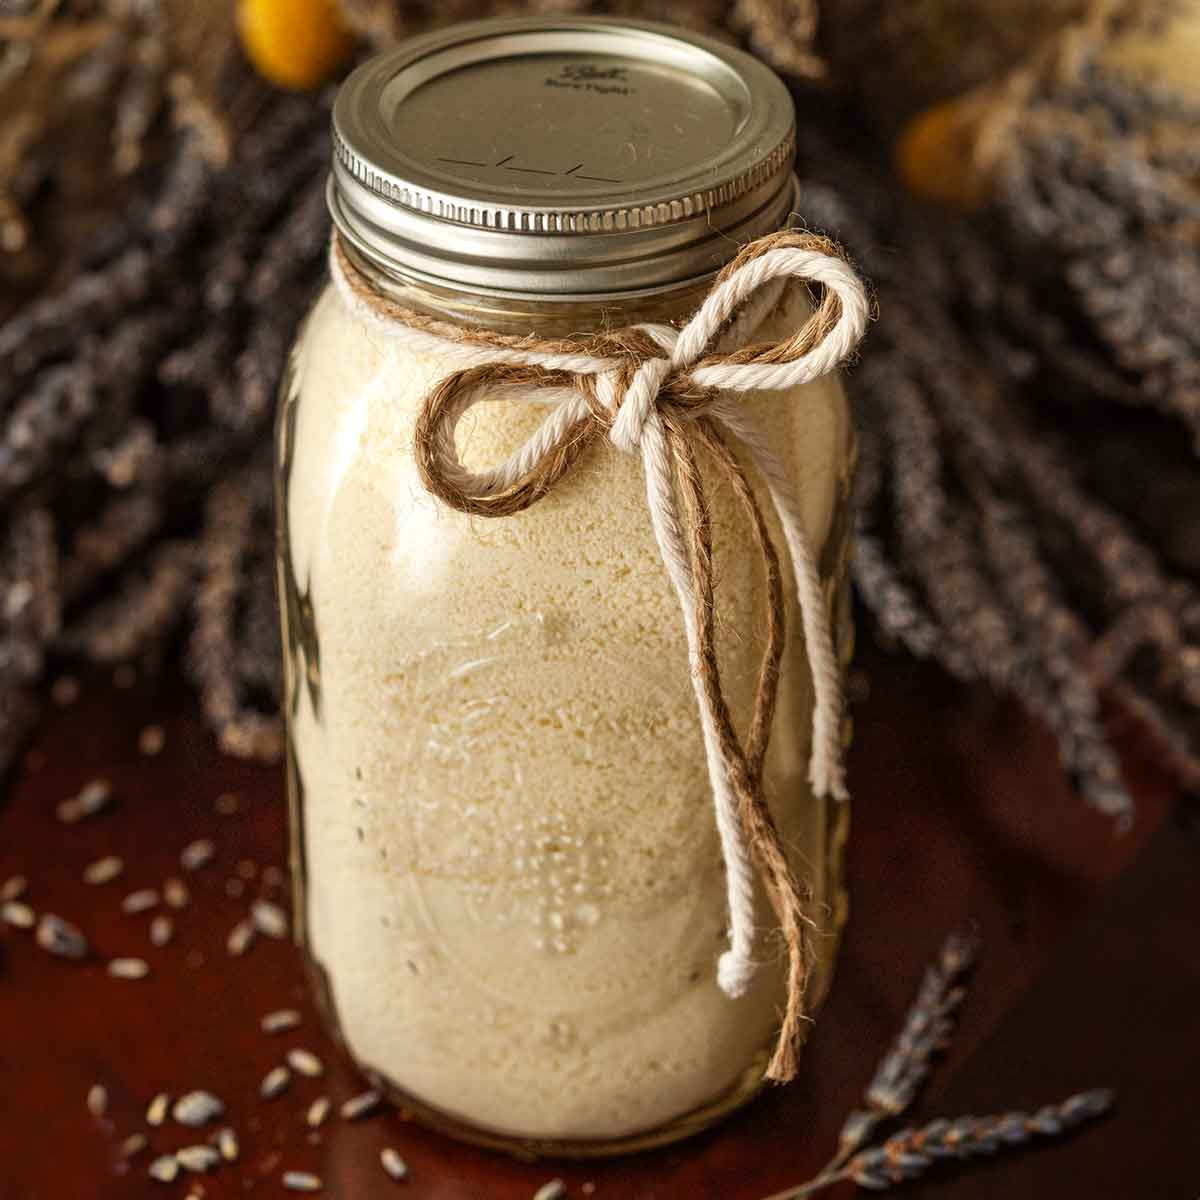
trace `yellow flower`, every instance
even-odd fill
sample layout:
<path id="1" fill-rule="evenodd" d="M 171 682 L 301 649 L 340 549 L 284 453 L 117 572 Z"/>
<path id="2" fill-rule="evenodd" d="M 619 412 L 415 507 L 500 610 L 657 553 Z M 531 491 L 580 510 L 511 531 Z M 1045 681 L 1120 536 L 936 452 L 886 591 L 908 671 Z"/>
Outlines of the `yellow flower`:
<path id="1" fill-rule="evenodd" d="M 334 0 L 239 0 L 237 11 L 238 30 L 245 52 L 258 71 L 271 82 L 283 88 L 301 90 L 315 87 L 329 79 L 349 59 L 354 47 L 354 37 L 343 21 Z"/>

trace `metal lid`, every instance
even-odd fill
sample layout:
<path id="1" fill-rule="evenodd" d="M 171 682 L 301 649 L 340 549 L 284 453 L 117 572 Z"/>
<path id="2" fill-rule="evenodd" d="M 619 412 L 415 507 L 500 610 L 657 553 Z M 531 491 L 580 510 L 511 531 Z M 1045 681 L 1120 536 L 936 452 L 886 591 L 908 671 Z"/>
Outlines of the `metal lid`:
<path id="1" fill-rule="evenodd" d="M 334 106 L 334 159 L 329 196 L 333 218 L 346 239 L 370 260 L 396 275 L 493 294 L 564 296 L 657 289 L 710 273 L 734 255 L 738 244 L 783 225 L 793 201 L 794 109 L 787 89 L 772 71 L 749 55 L 716 40 L 654 23 L 595 18 L 539 17 L 489 20 L 453 26 L 416 39 L 363 64 L 345 81 Z"/>

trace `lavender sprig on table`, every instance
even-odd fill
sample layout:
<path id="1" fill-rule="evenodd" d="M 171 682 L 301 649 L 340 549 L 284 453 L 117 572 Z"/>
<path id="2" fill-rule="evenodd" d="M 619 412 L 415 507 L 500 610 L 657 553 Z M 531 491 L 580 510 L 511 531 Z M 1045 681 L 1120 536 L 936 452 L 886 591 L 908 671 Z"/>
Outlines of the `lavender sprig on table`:
<path id="1" fill-rule="evenodd" d="M 866 1108 L 854 1110 L 842 1125 L 836 1154 L 818 1174 L 802 1185 L 772 1195 L 766 1200 L 800 1200 L 836 1183 L 850 1181 L 865 1189 L 883 1190 L 916 1178 L 939 1161 L 977 1157 L 1024 1145 L 1036 1137 L 1056 1137 L 1107 1111 L 1113 1103 L 1113 1091 L 1099 1088 L 1074 1094 L 1059 1103 L 1043 1106 L 1031 1114 L 1017 1111 L 982 1117 L 939 1118 L 919 1127 L 903 1129 L 875 1147 L 863 1148 L 879 1125 L 900 1115 L 910 1107 L 922 1083 L 929 1077 L 935 1056 L 949 1044 L 955 1016 L 965 996 L 964 978 L 974 964 L 979 943 L 974 935 L 951 934 L 943 944 L 935 961 L 928 967 L 900 1031 L 879 1064 L 865 1094 Z"/>
<path id="2" fill-rule="evenodd" d="M 961 1159 L 996 1153 L 1010 1147 L 1022 1146 L 1037 1136 L 1049 1137 L 1058 1136 L 1107 1111 L 1113 1103 L 1113 1093 L 1106 1088 L 1074 1094 L 1059 1104 L 1044 1106 L 1032 1114 L 1015 1112 L 983 1117 L 966 1116 L 953 1120 L 938 1119 L 920 1128 L 901 1131 L 878 1147 L 861 1152 L 847 1163 L 841 1174 L 861 1187 L 880 1190 L 915 1178 L 939 1161 L 952 1158 Z"/>
<path id="3" fill-rule="evenodd" d="M 979 940 L 972 934 L 955 933 L 946 938 L 935 962 L 927 968 L 917 995 L 907 1014 L 902 1029 L 880 1064 L 866 1092 L 866 1099 L 872 1110 L 889 1115 L 897 1115 L 908 1109 L 921 1085 L 929 1075 L 935 1055 L 946 1048 L 953 1030 L 954 1017 L 966 994 L 962 981 L 975 963 Z"/>
<path id="4" fill-rule="evenodd" d="M 849 1179 L 863 1189 L 884 1190 L 915 1179 L 939 1162 L 985 1156 L 1025 1145 L 1036 1137 L 1060 1136 L 1086 1121 L 1106 1113 L 1113 1103 L 1113 1092 L 1104 1088 L 1073 1094 L 1061 1103 L 1042 1107 L 1033 1113 L 1013 1112 L 982 1117 L 964 1116 L 953 1120 L 937 1119 L 922 1127 L 901 1131 L 879 1146 L 860 1152 L 833 1173 L 823 1173 L 801 1187 L 776 1195 L 769 1200 L 800 1200 L 826 1187 Z"/>
<path id="5" fill-rule="evenodd" d="M 838 1153 L 828 1169 L 836 1169 L 864 1144 L 882 1121 L 898 1116 L 908 1109 L 931 1070 L 934 1056 L 947 1046 L 953 1030 L 954 1017 L 967 993 L 962 981 L 973 966 L 978 948 L 978 940 L 973 934 L 955 933 L 946 938 L 935 961 L 927 967 L 919 989 L 906 1015 L 902 1028 L 878 1066 L 865 1094 L 866 1108 L 853 1111 L 846 1120 L 839 1136 Z"/>

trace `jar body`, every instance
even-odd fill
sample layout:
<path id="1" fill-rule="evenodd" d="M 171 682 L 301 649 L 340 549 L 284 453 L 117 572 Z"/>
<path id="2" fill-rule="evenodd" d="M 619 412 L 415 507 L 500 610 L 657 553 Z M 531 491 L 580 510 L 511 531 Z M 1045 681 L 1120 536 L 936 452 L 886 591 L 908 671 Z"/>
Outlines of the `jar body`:
<path id="1" fill-rule="evenodd" d="M 758 1090 L 785 989 L 769 904 L 759 896 L 760 969 L 748 993 L 734 1001 L 718 990 L 714 966 L 727 941 L 724 879 L 680 610 L 652 536 L 640 460 L 606 445 L 592 448 L 542 501 L 515 515 L 490 520 L 454 512 L 423 491 L 410 448 L 421 399 L 452 367 L 362 324 L 332 288 L 317 301 L 294 350 L 279 415 L 279 566 L 288 680 L 289 767 L 297 924 L 340 1035 L 360 1065 L 417 1113 L 455 1133 L 494 1144 L 579 1153 L 618 1151 L 687 1135 Z M 810 887 L 817 931 L 810 1011 L 825 995 L 844 909 L 840 857 L 847 813 L 813 797 L 806 779 L 813 694 L 794 605 L 764 788 L 798 874 Z M 828 377 L 791 392 L 744 397 L 792 473 L 835 616 L 843 659 L 851 652 L 844 574 L 853 437 L 841 384 Z M 710 485 L 723 679 L 734 714 L 750 712 L 765 611 L 765 587 L 736 498 L 715 481 Z M 476 468 L 499 460 L 531 432 L 545 411 L 525 400 L 497 400 L 473 408 L 458 432 L 463 460 Z M 783 336 L 809 312 L 799 289 L 766 315 L 754 340 Z"/>

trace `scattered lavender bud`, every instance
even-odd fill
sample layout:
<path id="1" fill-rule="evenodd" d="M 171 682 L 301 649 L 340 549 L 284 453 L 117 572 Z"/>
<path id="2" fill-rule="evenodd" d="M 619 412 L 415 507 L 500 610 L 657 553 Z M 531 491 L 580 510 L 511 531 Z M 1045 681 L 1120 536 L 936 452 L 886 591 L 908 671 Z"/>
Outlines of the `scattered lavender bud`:
<path id="1" fill-rule="evenodd" d="M 18 900 L 24 895 L 28 888 L 28 879 L 22 875 L 14 875 L 9 878 L 0 889 L 0 902 L 5 903 Z"/>
<path id="2" fill-rule="evenodd" d="M 132 1158 L 146 1148 L 148 1141 L 145 1135 L 139 1132 L 135 1132 L 124 1139 L 120 1146 L 120 1153 L 123 1158 Z"/>
<path id="3" fill-rule="evenodd" d="M 111 855 L 97 860 L 88 865 L 83 872 L 83 880 L 90 885 L 101 885 L 111 881 L 118 877 L 124 871 L 124 861 L 119 857 Z"/>
<path id="4" fill-rule="evenodd" d="M 122 911 L 127 915 L 137 915 L 155 907 L 159 902 L 159 893 L 153 888 L 144 888 L 134 891 L 123 898 L 121 905 Z"/>
<path id="5" fill-rule="evenodd" d="M 340 1112 L 343 1119 L 351 1121 L 360 1119 L 374 1112 L 380 1105 L 382 1097 L 379 1091 L 371 1090 L 360 1094 L 346 1101 L 341 1105 Z"/>
<path id="6" fill-rule="evenodd" d="M 305 1192 L 316 1192 L 322 1190 L 323 1186 L 321 1179 L 316 1175 L 306 1172 L 288 1171 L 283 1174 L 282 1179 L 283 1186 L 289 1190 Z"/>
<path id="7" fill-rule="evenodd" d="M 239 805 L 239 799 L 237 794 L 227 792 L 219 794 L 214 805 L 215 810 L 219 815 L 228 816 L 232 815 L 238 811 Z"/>
<path id="8" fill-rule="evenodd" d="M 144 756 L 151 757 L 158 755 L 165 748 L 166 737 L 162 726 L 156 724 L 147 726 L 140 731 L 138 742 L 139 750 Z"/>
<path id="9" fill-rule="evenodd" d="M 63 824 L 74 824 L 87 817 L 97 814 L 107 807 L 111 799 L 112 791 L 111 784 L 105 779 L 96 779 L 85 785 L 77 795 L 61 802 L 57 807 L 57 817 Z"/>
<path id="10" fill-rule="evenodd" d="M 261 1029 L 268 1034 L 275 1034 L 293 1029 L 301 1023 L 301 1015 L 298 1011 L 291 1009 L 282 1009 L 265 1014 L 261 1020 Z"/>
<path id="11" fill-rule="evenodd" d="M 154 1127 L 161 1126 L 166 1117 L 170 1101 L 169 1095 L 163 1091 L 153 1097 L 146 1110 L 145 1118 L 148 1124 Z"/>
<path id="12" fill-rule="evenodd" d="M 179 1164 L 187 1170 L 194 1173 L 203 1173 L 211 1170 L 221 1162 L 221 1155 L 216 1148 L 206 1145 L 194 1145 L 177 1150 L 175 1157 Z"/>
<path id="13" fill-rule="evenodd" d="M 36 922 L 36 914 L 30 906 L 22 901 L 10 900 L 0 905 L 0 914 L 5 922 L 17 928 L 26 929 L 32 928 Z"/>
<path id="14" fill-rule="evenodd" d="M 149 1175 L 158 1182 L 169 1183 L 174 1182 L 179 1174 L 180 1166 L 176 1158 L 172 1155 L 163 1155 L 153 1161 L 149 1168 Z"/>
<path id="15" fill-rule="evenodd" d="M 243 955 L 249 948 L 253 942 L 255 935 L 254 926 L 248 921 L 244 920 L 237 923 L 231 931 L 227 939 L 227 949 L 229 954 L 235 956 Z"/>
<path id="16" fill-rule="evenodd" d="M 287 1052 L 286 1059 L 289 1066 L 299 1074 L 309 1077 L 320 1077 L 323 1073 L 323 1065 L 320 1059 L 313 1053 L 303 1048 L 293 1048 Z"/>
<path id="17" fill-rule="evenodd" d="M 215 853 L 215 846 L 212 840 L 207 838 L 201 838 L 190 843 L 181 851 L 180 858 L 181 867 L 189 871 L 196 871 L 211 861 Z"/>
<path id="18" fill-rule="evenodd" d="M 139 980 L 145 978 L 149 973 L 149 965 L 144 959 L 133 957 L 122 957 L 111 960 L 107 966 L 108 974 L 114 978 L 129 980 Z"/>
<path id="19" fill-rule="evenodd" d="M 260 1095 L 265 1099 L 273 1099 L 280 1095 L 289 1085 L 291 1077 L 290 1072 L 287 1067 L 282 1065 L 274 1068 L 264 1077 L 260 1085 Z"/>
<path id="20" fill-rule="evenodd" d="M 398 1181 L 406 1180 L 408 1174 L 408 1167 L 404 1160 L 394 1148 L 388 1147 L 381 1151 L 380 1158 L 384 1170 L 391 1179 Z"/>
<path id="21" fill-rule="evenodd" d="M 286 938 L 290 929 L 286 913 L 279 905 L 267 900 L 259 899 L 254 902 L 251 908 L 251 915 L 255 928 L 264 935 L 277 939 Z"/>
<path id="22" fill-rule="evenodd" d="M 44 913 L 38 922 L 36 934 L 36 940 L 42 948 L 55 955 L 77 960 L 86 957 L 89 949 L 87 940 L 79 930 L 55 914 Z"/>
<path id="23" fill-rule="evenodd" d="M 182 1095 L 175 1103 L 172 1109 L 172 1115 L 175 1121 L 183 1125 L 194 1128 L 199 1128 L 225 1113 L 225 1105 L 218 1097 L 207 1091 L 195 1090 Z"/>

